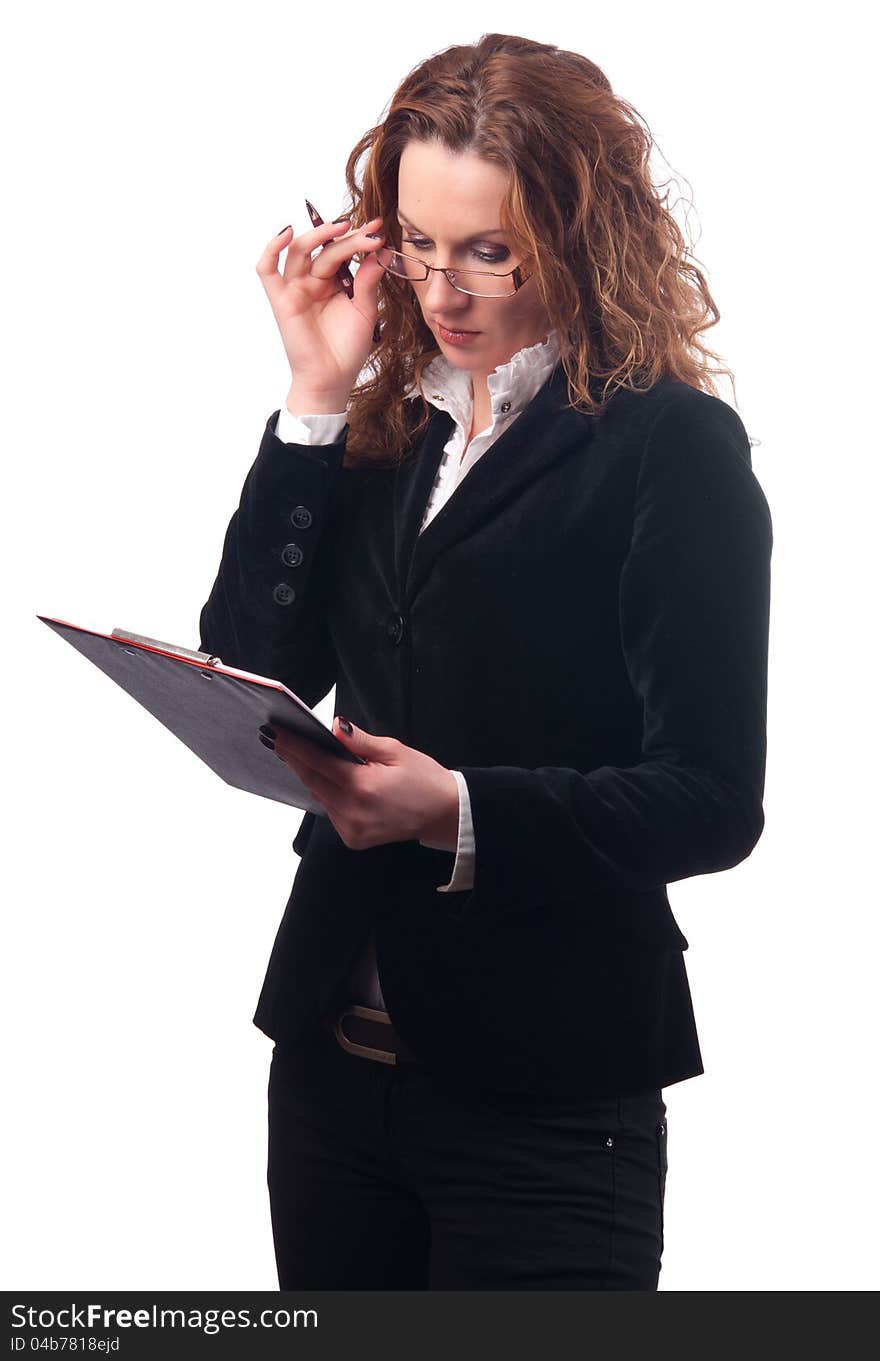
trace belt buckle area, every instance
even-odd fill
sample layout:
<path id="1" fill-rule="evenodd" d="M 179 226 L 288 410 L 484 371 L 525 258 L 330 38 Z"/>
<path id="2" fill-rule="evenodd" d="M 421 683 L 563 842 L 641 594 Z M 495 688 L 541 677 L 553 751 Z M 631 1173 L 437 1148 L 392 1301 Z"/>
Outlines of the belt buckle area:
<path id="1" fill-rule="evenodd" d="M 353 1016 L 387 1025 L 391 1029 L 391 1020 L 386 1012 L 356 1004 L 346 1008 L 337 1016 L 334 1026 L 334 1033 L 341 1047 L 352 1054 L 393 1065 L 397 1064 L 397 1055 L 393 1052 L 359 1044 L 346 1036 L 343 1029 L 343 1023 L 347 1016 Z"/>

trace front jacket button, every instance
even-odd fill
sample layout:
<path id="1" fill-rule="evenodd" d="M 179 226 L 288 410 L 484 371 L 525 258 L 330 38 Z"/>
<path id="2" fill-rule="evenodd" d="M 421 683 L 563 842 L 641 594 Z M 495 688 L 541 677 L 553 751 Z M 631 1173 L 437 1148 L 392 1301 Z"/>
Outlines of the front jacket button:
<path id="1" fill-rule="evenodd" d="M 299 566 L 303 559 L 303 552 L 299 545 L 295 543 L 288 543 L 282 551 L 281 556 L 282 560 L 286 565 L 294 567 Z"/>
<path id="2" fill-rule="evenodd" d="M 296 593 L 293 587 L 287 582 L 280 582 L 274 587 L 273 594 L 273 598 L 277 604 L 286 606 L 292 603 L 296 597 Z"/>
<path id="3" fill-rule="evenodd" d="M 396 613 L 389 618 L 386 628 L 387 634 L 389 638 L 395 645 L 399 645 L 402 641 L 404 626 L 403 615 Z"/>
<path id="4" fill-rule="evenodd" d="M 301 530 L 311 526 L 313 517 L 311 512 L 306 506 L 300 505 L 294 508 L 290 515 L 290 520 L 293 525 Z"/>

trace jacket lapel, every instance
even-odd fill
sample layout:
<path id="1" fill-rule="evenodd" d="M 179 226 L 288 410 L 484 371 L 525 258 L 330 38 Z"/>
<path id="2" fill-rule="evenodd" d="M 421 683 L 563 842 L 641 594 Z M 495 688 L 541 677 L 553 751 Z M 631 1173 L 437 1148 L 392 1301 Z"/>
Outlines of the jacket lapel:
<path id="1" fill-rule="evenodd" d="M 393 497 L 395 568 L 399 602 L 402 606 L 404 597 L 403 586 L 430 492 L 436 477 L 444 448 L 454 429 L 454 420 L 447 410 L 436 410 L 431 416 L 429 426 L 417 451 L 395 469 Z"/>
<path id="2" fill-rule="evenodd" d="M 456 542 L 475 531 L 526 485 L 549 470 L 553 465 L 591 438 L 594 422 L 584 422 L 583 415 L 565 409 L 568 382 L 560 361 L 531 401 L 481 457 L 420 535 L 419 528 L 445 445 L 455 425 L 450 414 L 442 410 L 436 413 L 418 454 L 399 468 L 395 489 L 395 539 L 400 608 L 408 608 L 439 555 Z"/>

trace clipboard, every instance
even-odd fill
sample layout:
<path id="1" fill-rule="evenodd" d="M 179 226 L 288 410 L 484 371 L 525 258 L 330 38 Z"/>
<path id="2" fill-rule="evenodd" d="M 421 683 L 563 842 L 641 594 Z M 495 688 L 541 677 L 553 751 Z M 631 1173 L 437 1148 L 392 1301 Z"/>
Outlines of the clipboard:
<path id="1" fill-rule="evenodd" d="M 299 697 L 277 680 L 225 665 L 219 657 L 116 628 L 109 634 L 87 629 L 57 618 L 36 615 L 127 692 L 219 776 L 233 787 L 326 817 L 326 810 L 303 785 L 294 771 L 258 740 L 258 729 L 265 724 L 289 730 L 316 743 L 320 749 L 343 760 L 365 765 L 365 759 L 352 753 Z"/>

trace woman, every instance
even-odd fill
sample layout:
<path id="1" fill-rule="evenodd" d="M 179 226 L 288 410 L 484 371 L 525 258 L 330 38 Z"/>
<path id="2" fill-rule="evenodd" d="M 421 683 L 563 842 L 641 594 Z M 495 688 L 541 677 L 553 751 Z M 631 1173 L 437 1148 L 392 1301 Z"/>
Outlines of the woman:
<path id="1" fill-rule="evenodd" d="M 342 761 L 281 730 L 254 733 L 297 773 L 328 813 L 305 815 L 293 848 L 302 855 L 254 1020 L 275 1042 L 269 1084 L 269 1190 L 281 1288 L 656 1289 L 662 1251 L 667 1139 L 663 1087 L 703 1072 L 678 930 L 665 892 L 668 882 L 737 865 L 762 834 L 771 521 L 739 415 L 714 393 L 699 335 L 720 315 L 648 173 L 649 138 L 598 68 L 576 53 L 498 33 L 431 57 L 403 80 L 384 120 L 353 149 L 347 167 L 352 220 L 273 237 L 257 265 L 293 372 L 285 407 L 271 416 L 227 532 L 218 576 L 201 616 L 201 646 L 232 664 L 279 678 L 311 706 L 337 685 L 334 733 L 361 761 Z M 353 297 L 342 291 L 337 271 L 359 254 Z"/>

